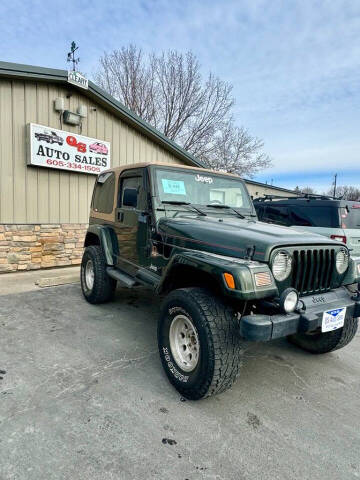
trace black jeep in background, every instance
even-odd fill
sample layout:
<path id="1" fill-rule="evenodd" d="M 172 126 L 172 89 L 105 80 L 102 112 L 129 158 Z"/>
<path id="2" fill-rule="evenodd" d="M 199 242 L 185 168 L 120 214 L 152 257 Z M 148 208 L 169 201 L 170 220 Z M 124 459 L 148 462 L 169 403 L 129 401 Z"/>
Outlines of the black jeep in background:
<path id="1" fill-rule="evenodd" d="M 352 256 L 360 256 L 360 202 L 350 201 L 325 196 L 310 194 L 307 194 L 294 197 L 283 197 L 270 195 L 254 200 L 254 204 L 259 220 L 266 222 L 295 228 L 296 229 L 320 234 L 332 239 L 346 244 L 350 250 Z"/>

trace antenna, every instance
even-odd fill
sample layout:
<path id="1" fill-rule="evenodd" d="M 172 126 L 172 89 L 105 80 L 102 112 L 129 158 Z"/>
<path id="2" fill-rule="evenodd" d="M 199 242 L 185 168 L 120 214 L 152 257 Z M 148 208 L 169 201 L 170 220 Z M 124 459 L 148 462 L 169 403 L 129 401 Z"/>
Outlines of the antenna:
<path id="1" fill-rule="evenodd" d="M 80 62 L 80 58 L 75 58 L 75 53 L 78 48 L 79 48 L 73 40 L 71 44 L 71 49 L 69 53 L 68 51 L 67 58 L 67 62 L 72 62 L 72 70 L 75 71 L 76 71 L 76 65 Z"/>

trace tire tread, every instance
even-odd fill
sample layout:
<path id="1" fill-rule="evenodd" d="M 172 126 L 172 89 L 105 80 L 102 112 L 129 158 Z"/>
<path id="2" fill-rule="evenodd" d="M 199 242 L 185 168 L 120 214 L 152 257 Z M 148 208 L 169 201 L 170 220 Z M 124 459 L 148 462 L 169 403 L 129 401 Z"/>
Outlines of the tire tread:
<path id="1" fill-rule="evenodd" d="M 313 336 L 307 335 L 302 333 L 290 336 L 289 338 L 290 342 L 309 352 L 316 354 L 322 354 L 332 352 L 344 347 L 353 339 L 356 334 L 358 327 L 358 318 L 349 317 L 345 319 L 344 326 L 340 329 L 334 331 L 323 333 Z"/>
<path id="2" fill-rule="evenodd" d="M 113 297 L 116 287 L 116 281 L 108 276 L 106 269 L 106 260 L 101 246 L 96 245 L 87 246 L 84 252 L 82 264 L 82 270 L 88 256 L 91 258 L 93 262 L 95 276 L 93 289 L 89 295 L 85 290 L 83 284 L 83 273 L 81 273 L 81 278 L 82 288 L 84 296 L 89 303 L 96 304 L 104 303 L 110 301 Z"/>
<path id="3" fill-rule="evenodd" d="M 201 385 L 192 387 L 191 390 L 184 388 L 172 381 L 172 377 L 169 376 L 170 381 L 175 385 L 179 392 L 188 398 L 194 399 L 198 399 L 221 393 L 230 388 L 238 376 L 240 367 L 241 343 L 239 326 L 239 322 L 232 308 L 228 306 L 220 299 L 207 290 L 202 288 L 182 288 L 174 291 L 170 293 L 169 297 L 175 295 L 182 294 L 196 303 L 206 320 L 203 325 L 207 332 L 207 337 L 213 339 L 209 346 L 211 359 L 214 365 L 213 372 L 208 375 Z"/>

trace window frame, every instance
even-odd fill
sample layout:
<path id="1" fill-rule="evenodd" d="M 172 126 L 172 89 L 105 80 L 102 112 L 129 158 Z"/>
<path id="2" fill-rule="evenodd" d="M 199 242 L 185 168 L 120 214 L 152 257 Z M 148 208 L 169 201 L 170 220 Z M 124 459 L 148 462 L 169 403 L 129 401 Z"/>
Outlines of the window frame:
<path id="1" fill-rule="evenodd" d="M 149 208 L 146 201 L 145 196 L 149 190 L 147 187 L 147 181 L 146 168 L 135 168 L 131 169 L 128 169 L 120 173 L 118 181 L 118 193 L 116 201 L 116 209 L 123 209 L 129 211 L 147 211 Z M 123 184 L 124 180 L 131 178 L 140 178 L 140 183 L 138 187 L 140 187 L 137 197 L 137 207 L 123 206 Z M 141 198 L 140 193 L 142 188 L 144 192 L 143 205 L 139 205 L 139 198 Z"/>

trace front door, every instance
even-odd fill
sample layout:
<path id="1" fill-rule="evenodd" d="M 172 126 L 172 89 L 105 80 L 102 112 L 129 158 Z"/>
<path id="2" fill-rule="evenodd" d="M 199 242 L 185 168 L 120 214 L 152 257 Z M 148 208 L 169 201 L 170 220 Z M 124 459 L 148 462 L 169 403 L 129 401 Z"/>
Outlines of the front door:
<path id="1" fill-rule="evenodd" d="M 146 255 L 148 240 L 149 220 L 147 200 L 148 185 L 147 176 L 144 174 L 146 169 L 134 169 L 123 172 L 119 179 L 118 201 L 116 213 L 116 234 L 118 239 L 119 251 L 118 264 L 120 268 L 133 275 L 135 274 L 139 266 L 146 266 Z"/>

